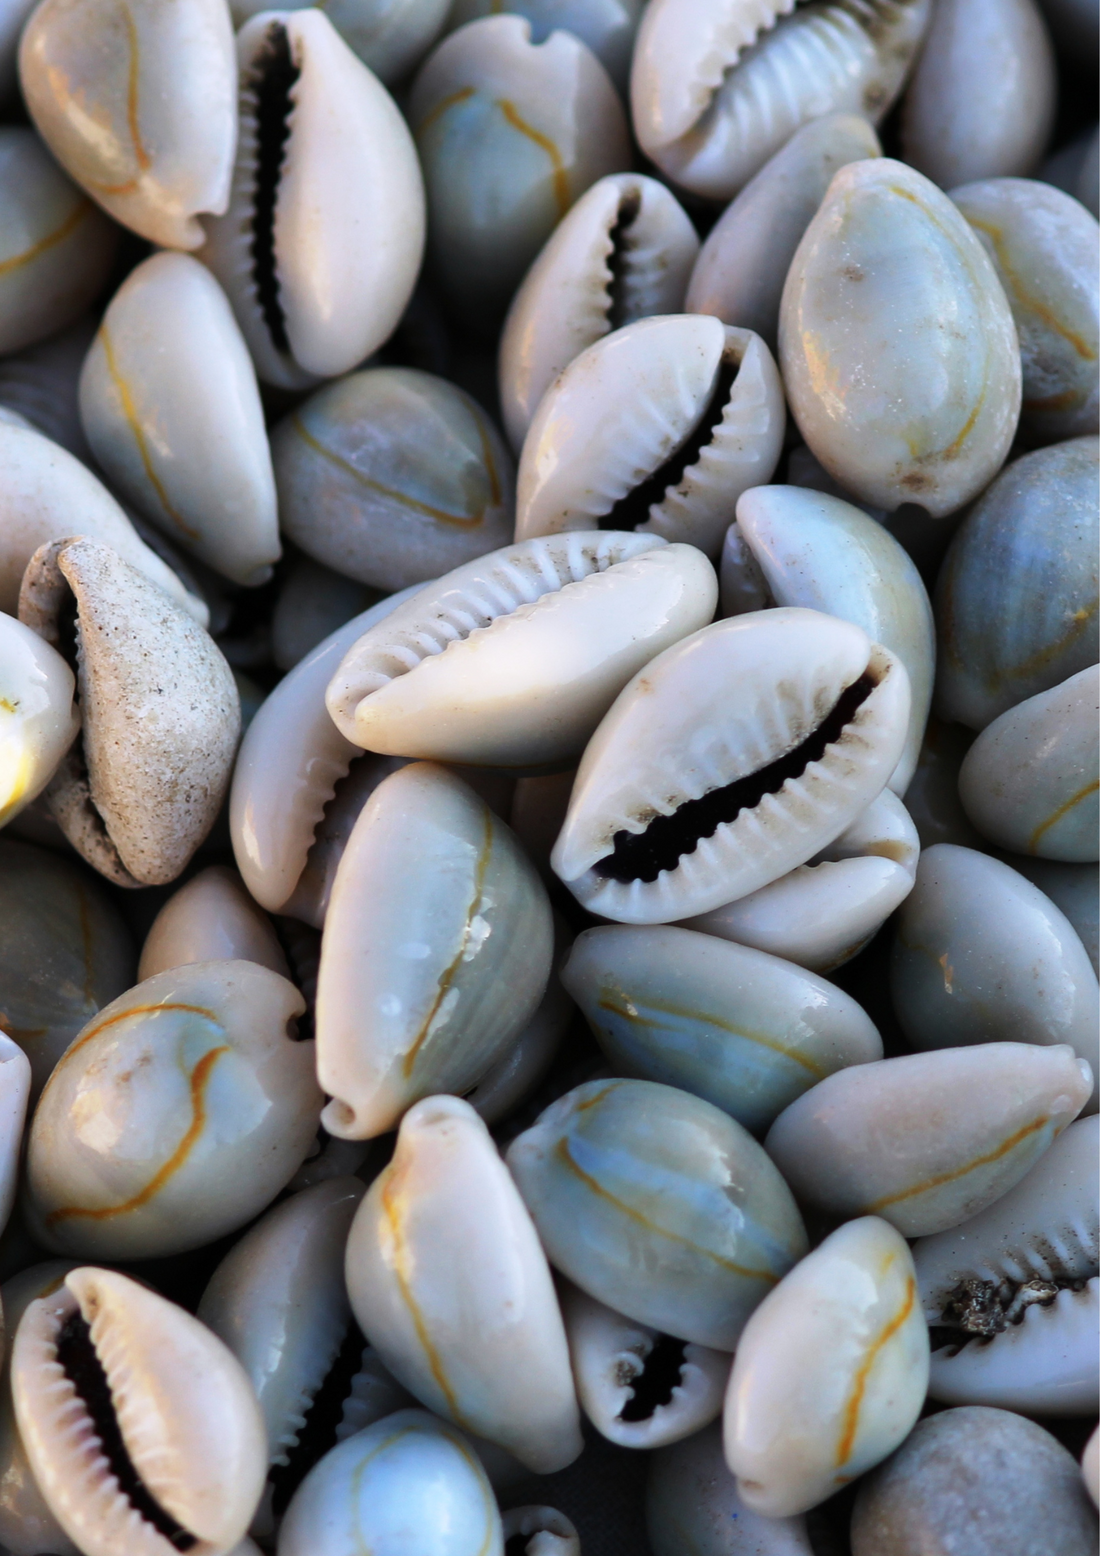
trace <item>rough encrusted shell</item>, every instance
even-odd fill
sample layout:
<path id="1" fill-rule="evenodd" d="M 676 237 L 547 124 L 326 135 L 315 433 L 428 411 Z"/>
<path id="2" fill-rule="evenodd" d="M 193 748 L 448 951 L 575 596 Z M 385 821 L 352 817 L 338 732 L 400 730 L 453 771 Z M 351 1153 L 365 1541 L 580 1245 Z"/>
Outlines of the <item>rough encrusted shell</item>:
<path id="1" fill-rule="evenodd" d="M 232 26 L 224 0 L 196 0 L 186 7 L 162 4 L 162 0 L 43 0 L 29 19 L 20 41 L 19 66 L 22 92 L 33 121 L 61 165 L 114 217 L 152 242 L 173 248 L 195 249 L 203 240 L 197 213 L 225 211 L 237 133 Z"/>
<path id="2" fill-rule="evenodd" d="M 674 314 L 643 319 L 603 337 L 574 359 L 542 398 L 526 436 L 518 470 L 516 539 L 574 529 L 632 529 L 695 545 L 711 556 L 717 555 L 735 503 L 746 489 L 770 480 L 782 448 L 785 420 L 783 389 L 772 355 L 760 337 L 700 315 Z"/>
<path id="3" fill-rule="evenodd" d="M 17 620 L 0 611 L 0 828 L 12 819 L 44 789 L 78 733 L 81 721 L 74 706 L 75 676 L 60 654 L 37 634 Z"/>
<path id="4" fill-rule="evenodd" d="M 212 827 L 227 791 L 240 731 L 240 703 L 232 672 L 215 643 L 189 615 L 109 546 L 91 539 L 54 540 L 34 553 L 23 578 L 19 618 L 49 642 L 61 643 L 62 622 L 70 606 L 75 608 L 77 674 L 82 728 L 46 792 L 51 809 L 77 851 L 118 886 L 161 885 L 176 878 Z"/>
<path id="5" fill-rule="evenodd" d="M 156 974 L 195 962 L 238 960 L 255 962 L 282 976 L 288 976 L 287 961 L 271 923 L 247 893 L 238 874 L 227 866 L 210 866 L 193 877 L 167 900 L 150 927 L 144 942 L 138 968 L 137 981 L 142 982 Z"/>
<path id="6" fill-rule="evenodd" d="M 835 176 L 793 259 L 783 293 L 779 329 L 780 361 L 790 409 L 806 442 L 830 474 L 858 498 L 891 511 L 910 501 L 937 518 L 952 513 L 983 490 L 1003 463 L 1014 434 L 1021 404 L 1021 367 L 1016 326 L 995 269 L 971 228 L 945 194 L 915 170 L 890 158 L 851 163 Z"/>
<path id="7" fill-rule="evenodd" d="M 511 767 L 533 767 L 565 761 L 576 755 L 630 677 L 657 653 L 711 620 L 718 584 L 709 562 L 691 546 L 667 546 L 658 536 L 590 531 L 528 540 L 489 554 L 431 583 L 361 637 L 345 655 L 327 689 L 326 704 L 340 734 L 373 752 Z"/>
<path id="8" fill-rule="evenodd" d="M 584 751 L 564 825 L 552 855 L 553 869 L 590 911 L 628 923 L 668 922 L 707 912 L 759 888 L 809 859 L 845 830 L 884 786 L 902 751 L 909 712 L 908 680 L 903 665 L 857 627 L 806 609 L 784 608 L 723 620 L 696 633 L 651 661 L 622 692 Z M 718 798 L 701 814 L 698 802 L 720 791 L 733 819 L 717 819 Z M 782 777 L 781 760 L 795 767 L 794 775 Z"/>

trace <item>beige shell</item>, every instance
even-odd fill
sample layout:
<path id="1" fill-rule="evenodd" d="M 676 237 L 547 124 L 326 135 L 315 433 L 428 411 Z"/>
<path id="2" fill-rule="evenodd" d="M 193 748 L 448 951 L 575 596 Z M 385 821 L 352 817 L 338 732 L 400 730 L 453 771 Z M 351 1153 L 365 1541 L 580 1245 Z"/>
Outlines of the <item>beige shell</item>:
<path id="1" fill-rule="evenodd" d="M 183 610 L 108 546 L 86 539 L 53 542 L 36 552 L 24 577 L 19 617 L 48 641 L 58 645 L 70 601 L 75 608 L 77 673 L 82 719 L 81 739 L 69 751 L 47 792 L 50 808 L 80 854 L 116 884 L 130 886 L 164 884 L 177 877 L 212 826 L 226 792 L 240 731 L 240 705 L 231 670 L 213 641 Z"/>
<path id="2" fill-rule="evenodd" d="M 284 977 L 289 976 L 286 959 L 270 921 L 248 894 L 237 872 L 224 866 L 211 866 L 196 875 L 170 897 L 153 921 L 143 945 L 136 980 L 141 982 L 161 972 L 197 962 L 232 960 L 253 961 Z"/>

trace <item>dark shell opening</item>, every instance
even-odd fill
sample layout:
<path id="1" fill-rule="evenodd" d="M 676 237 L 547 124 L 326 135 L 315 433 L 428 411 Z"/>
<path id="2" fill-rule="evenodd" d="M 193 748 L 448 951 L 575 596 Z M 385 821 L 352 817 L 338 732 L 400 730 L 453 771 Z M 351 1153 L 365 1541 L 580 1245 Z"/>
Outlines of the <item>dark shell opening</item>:
<path id="1" fill-rule="evenodd" d="M 1035 1305 L 1048 1306 L 1055 1301 L 1062 1290 L 1080 1291 L 1087 1285 L 1087 1279 L 1035 1277 L 1022 1282 L 1005 1278 L 999 1282 L 978 1278 L 968 1278 L 959 1283 L 946 1297 L 938 1324 L 930 1325 L 930 1343 L 933 1351 L 951 1348 L 953 1355 L 970 1343 L 987 1344 L 1010 1327 L 1021 1323 L 1028 1307 Z"/>
<path id="2" fill-rule="evenodd" d="M 290 1450 L 286 1464 L 272 1466 L 268 1476 L 272 1491 L 272 1509 L 276 1517 L 281 1517 L 302 1480 L 325 1453 L 335 1446 L 345 1406 L 351 1394 L 355 1378 L 360 1369 L 367 1342 L 356 1324 L 351 1321 L 331 1366 L 314 1395 L 296 1442 Z"/>
<path id="3" fill-rule="evenodd" d="M 767 794 L 777 793 L 788 779 L 798 779 L 810 763 L 820 760 L 829 745 L 835 743 L 878 683 L 867 671 L 841 693 L 829 714 L 801 743 L 765 767 L 681 805 L 670 815 L 656 815 L 639 835 L 620 829 L 613 838 L 613 851 L 592 866 L 597 876 L 627 884 L 636 880 L 652 883 L 662 871 L 675 869 L 683 856 L 692 853 L 702 839 L 712 836 L 720 824 L 732 822 L 742 810 L 754 807 Z"/>
<path id="4" fill-rule="evenodd" d="M 109 1383 L 92 1342 L 89 1325 L 77 1310 L 63 1324 L 57 1338 L 57 1357 L 67 1376 L 85 1405 L 106 1458 L 122 1492 L 141 1517 L 150 1524 L 179 1552 L 188 1552 L 198 1544 L 198 1539 L 177 1523 L 156 1501 L 142 1481 L 133 1464 L 119 1428 Z"/>
<path id="5" fill-rule="evenodd" d="M 609 233 L 612 248 L 607 260 L 610 278 L 607 288 L 607 316 L 610 331 L 616 331 L 629 321 L 625 311 L 624 280 L 628 257 L 635 245 L 632 240 L 631 229 L 640 211 L 641 199 L 638 189 L 628 189 L 623 194 L 619 204 L 616 221 Z"/>
<path id="6" fill-rule="evenodd" d="M 522 1533 L 517 1533 L 508 1538 L 504 1546 L 504 1556 L 526 1556 L 530 1536 Z"/>
<path id="7" fill-rule="evenodd" d="M 624 1422 L 631 1423 L 649 1420 L 658 1409 L 668 1404 L 681 1380 L 686 1350 L 686 1343 L 663 1333 L 658 1335 L 640 1373 L 632 1381 L 633 1392 L 620 1411 L 618 1419 Z"/>
<path id="8" fill-rule="evenodd" d="M 290 131 L 289 119 L 294 105 L 292 95 L 301 72 L 293 61 L 286 27 L 274 22 L 265 35 L 264 43 L 253 64 L 247 84 L 254 100 L 257 145 L 251 244 L 252 274 L 263 319 L 275 349 L 287 355 L 291 351 L 284 312 L 280 301 L 275 252 L 275 215 L 280 175 Z"/>

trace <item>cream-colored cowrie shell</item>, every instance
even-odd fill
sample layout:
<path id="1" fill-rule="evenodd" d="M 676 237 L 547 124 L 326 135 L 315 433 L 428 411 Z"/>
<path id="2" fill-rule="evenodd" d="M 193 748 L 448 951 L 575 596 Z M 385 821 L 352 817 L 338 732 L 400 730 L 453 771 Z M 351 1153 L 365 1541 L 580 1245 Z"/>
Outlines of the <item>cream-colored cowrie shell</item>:
<path id="1" fill-rule="evenodd" d="M 465 1430 L 503 1446 L 538 1474 L 558 1471 L 578 1457 L 583 1446 L 566 1336 L 546 1257 L 519 1194 L 485 1126 L 468 1104 L 456 1097 L 434 1096 L 418 1102 L 402 1119 L 392 1162 L 375 1180 L 355 1216 L 347 1242 L 346 1272 L 349 1297 L 360 1326 L 393 1374 L 435 1412 Z"/>
<path id="2" fill-rule="evenodd" d="M 0 612 L 0 828 L 13 818 L 45 788 L 79 731 L 80 719 L 74 706 L 75 676 L 61 655 L 35 632 L 16 619 Z"/>
<path id="3" fill-rule="evenodd" d="M 783 390 L 772 355 L 759 337 L 706 316 L 681 314 L 645 318 L 600 339 L 572 361 L 542 399 L 527 433 L 519 465 L 516 513 L 516 539 L 574 529 L 633 530 L 696 546 L 711 556 L 717 556 L 734 506 L 745 489 L 770 481 L 782 448 L 785 420 Z"/>
<path id="4" fill-rule="evenodd" d="M 1094 1505 L 1100 1508 L 1100 1426 L 1094 1429 L 1082 1454 L 1081 1464 L 1084 1483 Z"/>
<path id="5" fill-rule="evenodd" d="M 499 387 L 504 425 L 514 448 L 519 451 L 541 398 L 560 372 L 582 351 L 608 333 L 647 316 L 675 313 L 683 307 L 685 289 L 700 243 L 688 215 L 665 186 L 646 176 L 624 173 L 601 178 L 577 202 L 555 228 L 515 294 L 501 335 L 498 364 Z"/>
<path id="6" fill-rule="evenodd" d="M 106 544 L 79 537 L 42 546 L 27 565 L 20 596 L 20 619 L 49 642 L 60 645 L 69 611 L 75 613 L 75 653 L 82 725 L 79 738 L 68 751 L 46 792 L 51 810 L 76 850 L 118 886 L 162 885 L 176 878 L 212 827 L 225 796 L 240 732 L 240 702 L 231 669 L 212 639 L 181 608 Z"/>
<path id="7" fill-rule="evenodd" d="M 70 325 L 96 297 L 107 278 L 117 247 L 118 231 L 60 171 L 33 130 L 5 125 L 0 134 L 0 353 L 13 353 Z"/>
<path id="8" fill-rule="evenodd" d="M 788 1273 L 751 1316 L 738 1344 L 723 1411 L 725 1454 L 743 1501 L 759 1514 L 782 1517 L 805 1512 L 888 1456 L 911 1431 L 924 1402 L 929 1362 L 929 1338 L 919 1303 L 913 1261 L 904 1239 L 886 1221 L 870 1216 L 844 1224 Z"/>
<path id="9" fill-rule="evenodd" d="M 142 948 L 137 977 L 140 983 L 156 974 L 197 962 L 232 960 L 252 961 L 282 976 L 288 976 L 287 962 L 271 923 L 248 894 L 236 872 L 224 866 L 211 866 L 199 873 L 170 897 L 153 921 Z"/>
<path id="10" fill-rule="evenodd" d="M 8 1222 L 16 1192 L 25 1120 L 31 1088 L 31 1068 L 26 1055 L 13 1039 L 0 1029 L 0 1234 Z M 2 1347 L 3 1316 L 0 1310 L 0 1347 Z"/>
<path id="11" fill-rule="evenodd" d="M 631 101 L 634 129 L 643 150 L 675 182 L 711 200 L 730 200 L 806 121 L 837 111 L 861 113 L 876 124 L 897 96 L 927 24 L 931 0 L 832 0 L 796 7 L 793 0 L 653 0 L 642 17 L 632 64 Z"/>
<path id="12" fill-rule="evenodd" d="M 116 1259 L 154 1257 L 202 1246 L 249 1221 L 283 1188 L 304 1157 L 316 1133 L 322 1099 L 313 1075 L 314 1043 L 292 1040 L 293 1022 L 306 1008 L 296 988 L 285 979 L 249 961 L 196 963 L 158 974 L 105 1007 L 74 1041 L 50 1077 L 31 1124 L 27 1171 L 28 1207 L 43 1246 L 80 1256 Z"/>
<path id="13" fill-rule="evenodd" d="M 218 1556 L 243 1538 L 264 1479 L 265 1441 L 262 1417 L 243 1369 L 222 1343 L 191 1315 L 126 1275 L 83 1266 L 70 1271 L 56 1290 L 30 1303 L 17 1330 L 12 1361 L 12 1386 L 16 1415 L 31 1467 L 54 1516 L 87 1556 L 167 1556 L 184 1549 L 196 1556 Z"/>
<path id="14" fill-rule="evenodd" d="M 393 1128 L 405 1110 L 419 1099 L 442 1091 L 467 1092 L 501 1058 L 535 1011 L 543 995 L 551 965 L 554 926 L 544 887 L 510 832 L 467 785 L 443 768 L 420 762 L 401 768 L 379 785 L 359 815 L 337 869 L 322 945 L 317 1001 L 318 1076 L 331 1098 L 322 1119 L 329 1132 L 342 1138 L 367 1139 Z"/>
<path id="15" fill-rule="evenodd" d="M 248 351 L 223 292 L 206 268 L 188 255 L 160 252 L 132 270 L 107 309 L 81 374 L 80 404 L 83 427 L 94 456 L 120 492 L 175 542 L 239 585 L 254 586 L 267 581 L 280 554 L 274 477 L 257 383 Z"/>
<path id="16" fill-rule="evenodd" d="M 790 409 L 806 442 L 828 472 L 857 498 L 892 511 L 905 502 L 917 503 L 936 519 L 954 512 L 986 487 L 1005 459 L 1014 434 L 1022 397 L 1019 346 L 1011 311 L 992 264 L 974 233 L 947 196 L 914 169 L 884 157 L 841 168 L 798 246 L 784 287 L 779 326 L 780 361 Z"/>
<path id="17" fill-rule="evenodd" d="M 879 1215 L 908 1238 L 952 1228 L 977 1213 L 1014 1186 L 1081 1110 L 1092 1089 L 1092 1070 L 1067 1044 L 1050 1047 L 995 1042 L 883 1060 L 838 1071 L 791 1104 L 775 1121 L 765 1141 L 766 1148 L 800 1200 L 836 1217 Z"/>
<path id="18" fill-rule="evenodd" d="M 336 31 L 372 72 L 385 84 L 402 81 L 435 40 L 447 17 L 449 0 L 377 0 L 326 0 L 324 10 Z M 235 27 L 239 29 L 252 17 L 271 8 L 264 0 L 229 0 Z M 305 9 L 311 0 L 293 0 L 284 10 Z"/>
<path id="19" fill-rule="evenodd" d="M 708 560 L 691 545 L 668 545 L 657 536 L 589 530 L 527 540 L 491 553 L 430 583 L 366 633 L 348 650 L 329 684 L 325 703 L 342 736 L 374 752 L 522 769 L 563 763 L 576 756 L 627 681 L 655 655 L 712 619 L 718 583 Z"/>
<path id="20" fill-rule="evenodd" d="M 1100 972 L 1100 865 L 1078 865 L 1012 854 L 1011 866 L 1045 894 L 1065 916 L 1080 938 L 1095 972 Z M 981 846 L 975 834 L 974 846 Z"/>
<path id="21" fill-rule="evenodd" d="M 283 388 L 301 388 L 352 369 L 392 334 L 415 284 L 424 242 L 424 194 L 411 135 L 390 95 L 343 41 L 323 11 L 312 9 L 265 12 L 245 24 L 236 40 L 241 77 L 240 140 L 228 212 L 205 223 L 207 239 L 200 255 L 224 287 L 262 380 Z"/>
<path id="22" fill-rule="evenodd" d="M 237 133 L 232 29 L 225 0 L 192 0 L 186 7 L 159 0 L 42 0 L 26 25 L 20 42 L 19 67 L 23 97 L 37 128 L 66 171 L 115 218 L 155 244 L 193 250 L 203 241 L 197 214 L 226 210 Z"/>
<path id="23" fill-rule="evenodd" d="M 539 44 L 556 28 L 569 32 L 582 40 L 599 60 L 620 92 L 625 95 L 636 28 L 645 0 L 454 0 L 447 18 L 449 31 L 480 17 L 499 14 L 502 9 L 523 16 L 531 23 L 533 43 Z"/>
<path id="24" fill-rule="evenodd" d="M 972 180 L 1032 173 L 1042 157 L 1053 126 L 1057 89 L 1054 52 L 1038 6 L 1031 0 L 936 0 L 927 34 L 902 107 L 901 143 L 905 160 L 946 190 Z"/>
<path id="25" fill-rule="evenodd" d="M 588 910 L 625 923 L 668 923 L 701 914 L 758 889 L 807 861 L 845 830 L 883 788 L 902 750 L 909 713 L 908 679 L 902 663 L 855 626 L 807 609 L 783 608 L 722 620 L 685 639 L 650 662 L 622 692 L 590 741 L 578 770 L 566 819 L 551 856 L 554 871 Z"/>

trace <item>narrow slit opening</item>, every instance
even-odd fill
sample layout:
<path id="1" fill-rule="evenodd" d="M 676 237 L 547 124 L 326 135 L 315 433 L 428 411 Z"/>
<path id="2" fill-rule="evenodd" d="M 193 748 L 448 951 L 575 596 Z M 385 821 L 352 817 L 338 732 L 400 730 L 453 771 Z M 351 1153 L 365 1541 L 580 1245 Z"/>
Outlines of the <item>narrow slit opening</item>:
<path id="1" fill-rule="evenodd" d="M 295 1444 L 290 1450 L 286 1464 L 272 1466 L 269 1475 L 272 1492 L 272 1510 L 280 1518 L 305 1475 L 336 1443 L 345 1405 L 352 1392 L 353 1381 L 361 1366 L 366 1340 L 353 1320 L 349 1326 L 334 1360 L 313 1398 Z"/>
<path id="2" fill-rule="evenodd" d="M 658 1336 L 652 1349 L 646 1358 L 643 1369 L 633 1382 L 633 1392 L 618 1414 L 622 1422 L 632 1423 L 649 1420 L 658 1409 L 670 1403 L 675 1389 L 681 1381 L 686 1351 L 686 1343 L 663 1333 Z"/>
<path id="3" fill-rule="evenodd" d="M 250 84 L 255 99 L 257 154 L 254 189 L 251 251 L 253 276 L 263 320 L 276 350 L 288 355 L 290 351 L 285 315 L 280 300 L 275 251 L 275 215 L 280 175 L 290 131 L 289 119 L 293 108 L 292 93 L 301 72 L 293 61 L 286 27 L 273 22 L 252 68 Z"/>
<path id="4" fill-rule="evenodd" d="M 841 693 L 829 714 L 801 743 L 769 765 L 695 799 L 683 802 L 670 816 L 656 815 L 640 835 L 621 830 L 614 835 L 612 852 L 592 866 L 598 876 L 625 884 L 638 880 L 651 884 L 664 870 L 674 870 L 683 856 L 692 853 L 702 839 L 713 836 L 719 825 L 734 821 L 742 809 L 752 809 L 765 795 L 777 793 L 788 779 L 798 779 L 810 763 L 820 760 L 829 745 L 839 740 L 846 726 L 877 684 L 866 672 Z"/>
<path id="5" fill-rule="evenodd" d="M 625 274 L 628 257 L 634 246 L 628 235 L 640 211 L 641 199 L 637 188 L 627 190 L 621 198 L 616 220 L 608 235 L 612 246 L 607 261 L 610 277 L 607 289 L 607 316 L 610 330 L 615 331 L 628 322 L 625 307 Z"/>
<path id="6" fill-rule="evenodd" d="M 156 1501 L 142 1481 L 131 1459 L 120 1430 L 108 1381 L 91 1338 L 89 1325 L 78 1311 L 70 1315 L 61 1328 L 56 1343 L 58 1361 L 86 1407 L 106 1458 L 123 1494 L 143 1519 L 150 1524 L 179 1552 L 188 1552 L 198 1544 L 198 1540 L 179 1524 Z"/>

